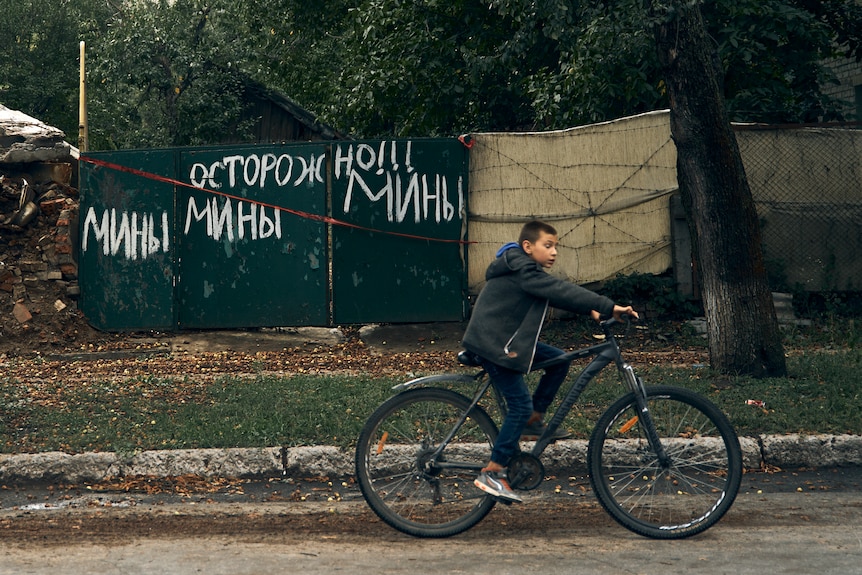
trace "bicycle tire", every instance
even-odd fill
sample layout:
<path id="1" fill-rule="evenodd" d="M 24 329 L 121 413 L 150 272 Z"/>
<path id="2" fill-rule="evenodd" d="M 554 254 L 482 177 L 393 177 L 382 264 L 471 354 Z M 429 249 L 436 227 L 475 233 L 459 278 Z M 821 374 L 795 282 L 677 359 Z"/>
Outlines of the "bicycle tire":
<path id="1" fill-rule="evenodd" d="M 473 481 L 488 458 L 498 431 L 495 423 L 481 407 L 474 407 L 467 420 L 446 448 L 443 457 L 446 462 L 464 461 L 470 465 L 444 469 L 426 469 L 427 459 L 453 427 L 460 416 L 467 411 L 471 402 L 467 397 L 450 390 L 434 388 L 419 388 L 402 392 L 382 403 L 368 419 L 359 436 L 355 457 L 356 475 L 363 497 L 379 518 L 397 530 L 413 536 L 426 538 L 451 536 L 469 529 L 483 519 L 495 505 L 496 500 L 474 486 Z"/>
<path id="2" fill-rule="evenodd" d="M 670 460 L 664 469 L 648 442 L 638 416 L 639 412 L 634 393 L 630 393 L 614 403 L 597 422 L 588 446 L 588 460 L 591 484 L 603 508 L 619 523 L 635 533 L 656 539 L 681 539 L 704 531 L 719 521 L 732 505 L 739 489 L 742 473 L 742 457 L 738 437 L 725 415 L 708 399 L 687 389 L 669 386 L 646 387 L 649 412 Z"/>

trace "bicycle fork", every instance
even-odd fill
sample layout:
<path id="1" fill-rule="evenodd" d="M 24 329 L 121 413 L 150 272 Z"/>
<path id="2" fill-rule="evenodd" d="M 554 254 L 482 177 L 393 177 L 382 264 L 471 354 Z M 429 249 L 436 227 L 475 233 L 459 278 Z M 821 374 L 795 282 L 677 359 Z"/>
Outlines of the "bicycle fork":
<path id="1" fill-rule="evenodd" d="M 642 381 L 635 373 L 631 365 L 627 363 L 623 363 L 620 368 L 626 383 L 629 388 L 634 394 L 638 411 L 637 419 L 639 424 L 643 430 L 652 449 L 657 457 L 662 469 L 667 469 L 670 465 L 670 458 L 663 446 L 660 438 L 656 429 L 648 408 L 646 391 Z"/>

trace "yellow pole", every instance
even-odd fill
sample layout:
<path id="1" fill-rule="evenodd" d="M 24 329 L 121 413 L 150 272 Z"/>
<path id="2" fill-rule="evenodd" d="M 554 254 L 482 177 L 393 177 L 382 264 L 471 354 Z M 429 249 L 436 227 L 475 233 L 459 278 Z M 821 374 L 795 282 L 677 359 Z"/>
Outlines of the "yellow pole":
<path id="1" fill-rule="evenodd" d="M 88 152 L 88 125 L 87 114 L 86 93 L 85 70 L 85 41 L 80 41 L 80 85 L 79 108 L 79 131 L 78 146 L 80 153 Z"/>

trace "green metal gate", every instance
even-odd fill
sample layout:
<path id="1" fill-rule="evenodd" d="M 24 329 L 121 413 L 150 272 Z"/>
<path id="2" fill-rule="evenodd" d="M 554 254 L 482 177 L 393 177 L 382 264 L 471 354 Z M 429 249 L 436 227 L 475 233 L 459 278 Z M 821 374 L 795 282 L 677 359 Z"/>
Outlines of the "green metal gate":
<path id="1" fill-rule="evenodd" d="M 466 230 L 465 205 L 467 174 L 467 148 L 454 139 L 348 142 L 333 144 L 333 175 L 332 200 L 334 217 L 346 220 L 362 228 L 336 226 L 333 230 L 333 288 L 334 320 L 336 324 L 379 322 L 456 321 L 464 318 L 466 297 L 466 278 L 462 238 Z"/>
<path id="2" fill-rule="evenodd" d="M 178 327 L 183 328 L 218 328 L 270 326 L 327 325 L 329 319 L 328 298 L 326 226 L 322 221 L 294 214 L 299 212 L 320 217 L 326 214 L 326 185 L 323 172 L 324 146 L 303 146 L 253 147 L 184 151 L 180 152 L 179 171 L 182 179 L 204 189 L 178 188 L 177 193 L 179 276 L 177 286 Z"/>
<path id="3" fill-rule="evenodd" d="M 176 325 L 173 284 L 175 260 L 173 256 L 174 230 L 174 187 L 170 183 L 96 164 L 82 163 L 80 167 L 79 259 L 80 307 L 91 324 L 102 330 L 171 330 Z M 162 150 L 92 154 L 98 159 L 107 160 L 122 165 L 132 165 L 143 172 L 169 178 L 174 176 L 174 152 Z"/>

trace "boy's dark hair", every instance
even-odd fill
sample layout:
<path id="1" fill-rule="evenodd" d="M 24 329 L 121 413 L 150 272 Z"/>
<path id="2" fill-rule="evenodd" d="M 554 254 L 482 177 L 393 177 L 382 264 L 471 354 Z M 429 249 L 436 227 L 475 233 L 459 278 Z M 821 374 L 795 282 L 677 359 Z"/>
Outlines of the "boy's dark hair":
<path id="1" fill-rule="evenodd" d="M 539 220 L 533 220 L 523 225 L 521 230 L 518 242 L 520 246 L 526 240 L 534 244 L 539 238 L 541 233 L 543 232 L 550 235 L 557 235 L 556 229 L 551 225 Z"/>

